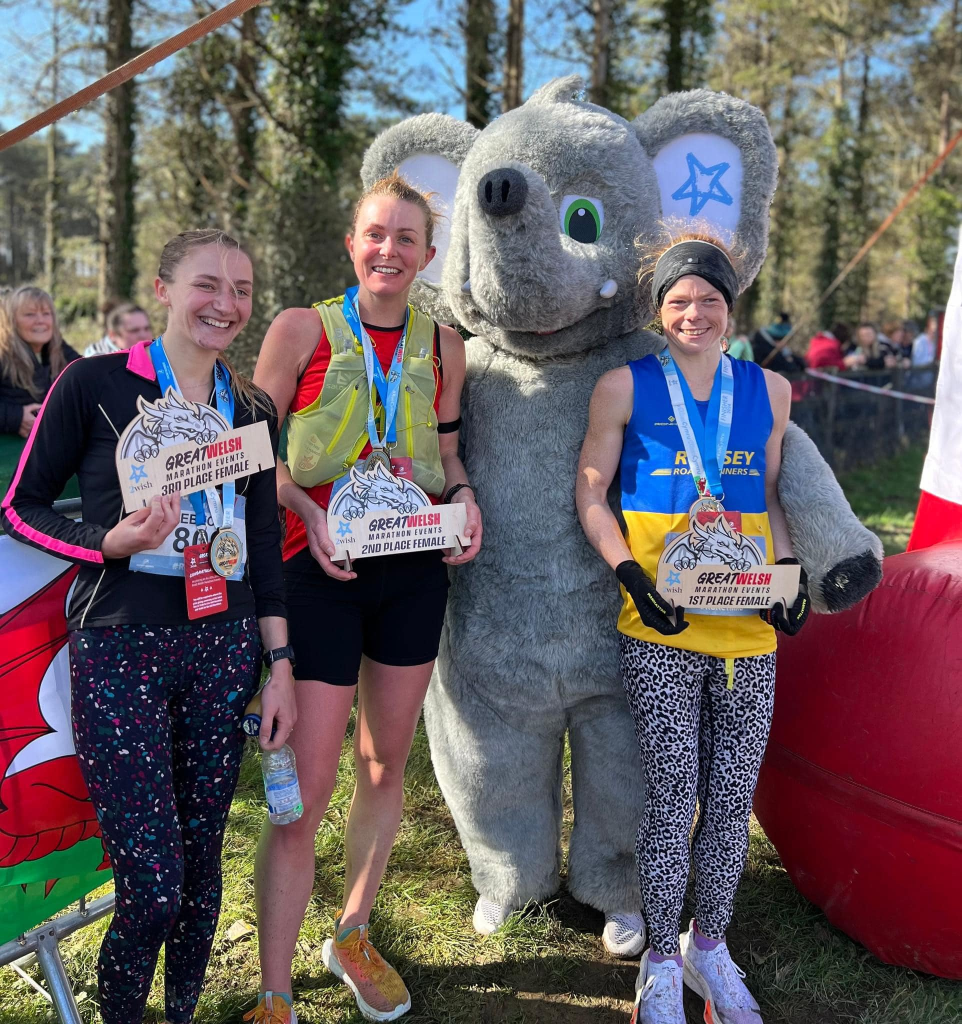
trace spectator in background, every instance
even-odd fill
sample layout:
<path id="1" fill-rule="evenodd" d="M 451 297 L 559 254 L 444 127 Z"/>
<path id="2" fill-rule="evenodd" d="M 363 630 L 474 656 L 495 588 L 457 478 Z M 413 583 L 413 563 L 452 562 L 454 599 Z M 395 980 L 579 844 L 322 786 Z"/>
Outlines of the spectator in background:
<path id="1" fill-rule="evenodd" d="M 851 337 L 850 330 L 846 324 L 839 322 L 832 325 L 830 330 L 826 329 L 819 332 L 811 339 L 806 355 L 806 363 L 809 368 L 816 369 L 834 368 L 840 370 L 846 369 L 842 351 L 849 344 Z"/>
<path id="2" fill-rule="evenodd" d="M 925 366 L 934 362 L 936 355 L 936 344 L 938 336 L 939 316 L 933 312 L 927 318 L 925 330 L 914 339 L 911 349 L 911 366 Z"/>
<path id="3" fill-rule="evenodd" d="M 104 338 L 88 346 L 83 353 L 83 357 L 112 353 L 129 349 L 139 342 L 147 342 L 153 339 L 149 317 L 145 310 L 131 303 L 124 303 L 112 309 L 107 318 L 107 333 Z"/>
<path id="4" fill-rule="evenodd" d="M 880 342 L 884 339 L 889 343 L 893 352 L 903 361 L 903 365 L 908 366 L 911 359 L 912 337 L 903 321 L 893 320 L 883 324 Z"/>
<path id="5" fill-rule="evenodd" d="M 855 344 L 844 357 L 844 361 L 846 369 L 865 370 L 878 370 L 895 367 L 897 361 L 896 356 L 890 351 L 884 354 L 879 343 L 877 329 L 873 323 L 863 322 L 855 330 Z"/>
<path id="6" fill-rule="evenodd" d="M 28 437 L 38 410 L 53 382 L 67 364 L 80 357 L 63 339 L 58 326 L 53 301 L 48 293 L 36 287 L 24 286 L 13 292 L 0 307 L 0 432 Z"/>
<path id="7" fill-rule="evenodd" d="M 755 362 L 775 372 L 782 373 L 799 372 L 804 368 L 789 349 L 783 348 L 777 351 L 769 363 L 764 363 L 765 359 L 775 350 L 777 343 L 783 340 L 791 330 L 790 313 L 781 312 L 773 323 L 757 331 L 752 338 L 751 343 Z"/>
<path id="8" fill-rule="evenodd" d="M 751 343 L 746 334 L 738 331 L 738 326 L 734 317 L 730 317 L 727 330 L 728 340 L 727 354 L 732 358 L 749 361 L 753 361 L 753 352 Z"/>

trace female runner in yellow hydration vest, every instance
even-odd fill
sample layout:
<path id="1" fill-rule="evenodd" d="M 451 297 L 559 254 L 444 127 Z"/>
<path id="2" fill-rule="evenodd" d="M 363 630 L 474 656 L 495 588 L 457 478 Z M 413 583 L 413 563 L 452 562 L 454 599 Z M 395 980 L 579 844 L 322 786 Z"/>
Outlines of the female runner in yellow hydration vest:
<path id="1" fill-rule="evenodd" d="M 623 583 L 625 604 L 617 625 L 622 635 L 622 674 L 644 764 L 647 796 L 635 850 L 652 947 L 642 957 L 633 1022 L 640 1024 L 685 1024 L 682 979 L 705 1000 L 714 1024 L 762 1024 L 759 1010 L 724 942 L 747 849 L 751 804 L 773 713 L 776 629 L 793 635 L 802 627 L 809 606 L 805 576 L 792 608 L 683 616 L 655 590 L 654 579 L 663 553 L 672 566 L 725 563 L 739 570 L 770 562 L 795 563 L 776 488 L 783 434 L 789 417 L 791 393 L 788 381 L 750 362 L 728 359 L 722 344 L 739 283 L 730 255 L 720 243 L 691 237 L 668 247 L 655 264 L 651 293 L 664 327 L 667 349 L 602 376 L 593 394 L 577 485 L 578 510 L 588 538 Z M 693 842 L 696 916 L 679 949 L 679 927 L 690 862 L 689 839 L 697 799 L 701 811 Z M 619 469 L 626 537 L 607 503 L 608 488 Z"/>
<path id="2" fill-rule="evenodd" d="M 464 344 L 460 334 L 407 305 L 411 284 L 433 257 L 434 214 L 426 198 L 395 174 L 372 185 L 358 202 L 347 244 L 359 285 L 345 295 L 307 308 L 284 310 L 269 327 L 254 378 L 270 394 L 288 425 L 287 464 L 278 463 L 278 499 L 286 510 L 285 581 L 298 696 L 298 725 L 290 741 L 296 755 L 304 808 L 303 817 L 295 823 L 265 827 L 257 858 L 256 877 L 262 988 L 253 1021 L 287 1024 L 297 1020 L 291 1006 L 291 965 L 298 933 L 313 885 L 315 836 L 334 789 L 342 742 L 357 690 L 358 710 L 354 739 L 356 786 L 345 835 L 346 859 L 344 902 L 331 939 L 323 946 L 324 963 L 352 989 L 362 1014 L 370 1020 L 394 1020 L 411 1008 L 405 983 L 368 941 L 368 920 L 401 817 L 404 768 L 438 648 L 448 588 L 447 565 L 461 565 L 476 556 L 481 540 L 480 514 L 458 453 L 460 394 L 465 372 Z M 433 498 L 465 503 L 470 544 L 458 557 L 438 550 L 363 558 L 349 572 L 333 562 L 325 510 L 337 480 L 372 451 L 371 430 L 387 445 L 394 474 L 410 478 Z M 372 349 L 387 393 L 387 415 L 377 387 L 370 387 L 368 370 L 377 378 Z M 386 420 L 395 407 L 394 431 Z M 393 401 L 386 381 L 397 387 Z M 368 423 L 373 401 L 376 422 Z"/>

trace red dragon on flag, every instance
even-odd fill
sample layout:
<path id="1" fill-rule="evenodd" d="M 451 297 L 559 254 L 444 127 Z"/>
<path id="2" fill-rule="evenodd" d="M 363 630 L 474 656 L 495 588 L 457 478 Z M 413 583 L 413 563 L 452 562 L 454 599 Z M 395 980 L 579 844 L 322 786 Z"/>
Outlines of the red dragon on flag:
<path id="1" fill-rule="evenodd" d="M 66 617 L 67 598 L 78 570 L 70 564 L 0 536 L 0 661 L 0 834 L 0 943 L 34 926 L 109 879 L 109 865 L 101 843 L 101 832 L 79 770 L 72 739 Z"/>

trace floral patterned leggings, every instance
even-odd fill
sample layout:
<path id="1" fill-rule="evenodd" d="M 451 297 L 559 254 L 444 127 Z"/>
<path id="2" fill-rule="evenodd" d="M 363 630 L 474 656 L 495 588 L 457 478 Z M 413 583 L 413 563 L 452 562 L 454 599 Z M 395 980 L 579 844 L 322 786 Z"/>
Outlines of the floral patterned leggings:
<path id="1" fill-rule="evenodd" d="M 238 723 L 259 679 L 261 648 L 255 619 L 171 627 L 130 625 L 90 628 L 70 633 L 72 712 L 77 753 L 115 875 L 116 911 L 103 941 L 98 966 L 101 1011 L 104 1024 L 133 1024 L 142 1020 L 160 948 L 166 942 L 165 975 L 166 1019 L 174 1024 L 190 1024 L 209 958 L 220 907 L 222 838 L 238 774 L 244 738 Z"/>

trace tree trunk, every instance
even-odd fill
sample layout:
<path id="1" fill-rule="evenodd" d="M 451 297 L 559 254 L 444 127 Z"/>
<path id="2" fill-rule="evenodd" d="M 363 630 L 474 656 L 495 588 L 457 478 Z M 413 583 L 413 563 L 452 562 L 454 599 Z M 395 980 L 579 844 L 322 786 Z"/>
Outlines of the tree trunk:
<path id="1" fill-rule="evenodd" d="M 949 140 L 952 116 L 951 101 L 951 89 L 955 80 L 960 48 L 959 29 L 960 0 L 953 0 L 950 23 L 949 60 L 945 68 L 940 103 L 938 152 L 942 153 Z"/>
<path id="2" fill-rule="evenodd" d="M 794 190 L 796 176 L 793 160 L 793 150 L 796 130 L 795 117 L 796 88 L 794 73 L 787 82 L 785 93 L 782 120 L 776 143 L 779 153 L 780 174 L 773 207 L 772 262 L 771 294 L 775 307 L 782 310 L 787 304 L 787 284 L 789 263 L 796 241 Z"/>
<path id="3" fill-rule="evenodd" d="M 509 0 L 505 55 L 503 69 L 502 111 L 506 112 L 522 105 L 523 75 L 524 0 Z"/>
<path id="4" fill-rule="evenodd" d="M 465 30 L 466 52 L 466 121 L 478 128 L 484 128 L 490 121 L 494 113 L 491 82 L 493 69 L 492 49 L 495 26 L 494 0 L 466 0 Z"/>
<path id="5" fill-rule="evenodd" d="M 105 176 L 101 215 L 101 254 L 100 303 L 116 298 L 127 299 L 132 297 L 136 274 L 134 259 L 135 210 L 134 205 L 135 170 L 133 158 L 134 144 L 134 82 L 130 81 L 108 92 L 106 99 L 106 119 L 104 148 Z M 108 0 L 107 13 L 106 67 L 109 72 L 133 58 L 132 35 L 132 14 L 133 0 Z"/>
<path id="6" fill-rule="evenodd" d="M 48 128 L 47 145 L 47 167 L 44 221 L 45 232 L 44 247 L 44 274 L 47 291 L 57 299 L 59 271 L 61 263 L 60 240 L 60 181 L 59 176 L 57 127 L 54 123 Z M 53 1 L 51 23 L 51 41 L 53 51 L 51 101 L 53 105 L 59 101 L 60 21 L 60 0 Z"/>
<path id="7" fill-rule="evenodd" d="M 686 62 L 683 44 L 686 20 L 686 12 L 687 0 L 666 0 L 663 4 L 663 22 L 667 37 L 665 52 L 665 79 L 668 92 L 681 91 L 686 88 L 685 79 Z"/>
<path id="8" fill-rule="evenodd" d="M 592 17 L 591 66 L 589 97 L 591 102 L 608 108 L 610 102 L 609 87 L 612 23 L 612 0 L 590 0 L 590 12 Z"/>
<path id="9" fill-rule="evenodd" d="M 862 69 L 856 129 L 851 166 L 850 198 L 851 222 L 854 234 L 848 247 L 853 254 L 871 232 L 867 214 L 870 207 L 868 195 L 867 168 L 869 159 L 870 91 L 871 51 L 867 44 L 862 53 Z M 860 319 L 866 315 L 865 307 L 869 286 L 870 256 L 866 256 L 860 264 L 851 272 L 849 293 L 852 297 L 851 310 Z"/>

